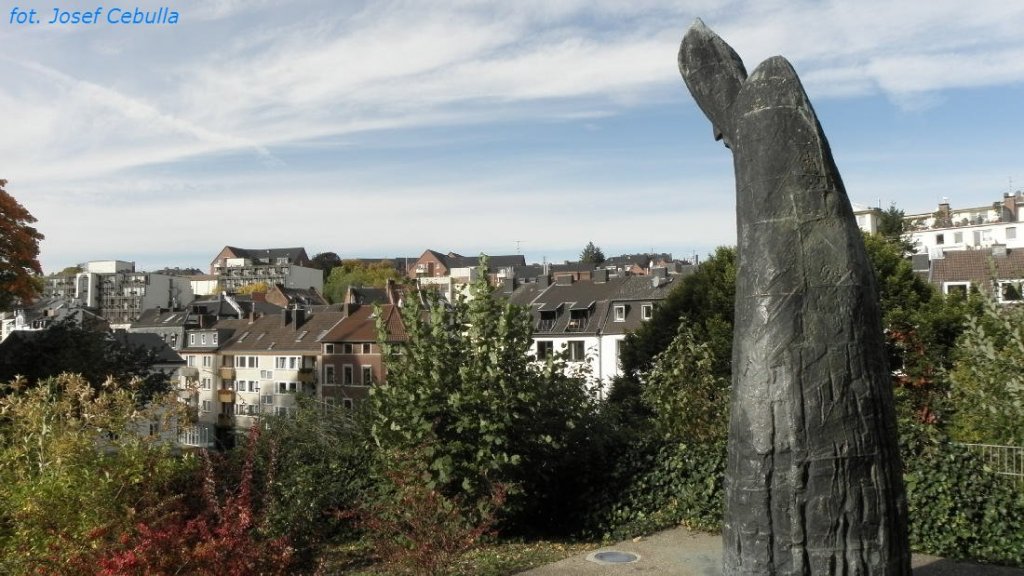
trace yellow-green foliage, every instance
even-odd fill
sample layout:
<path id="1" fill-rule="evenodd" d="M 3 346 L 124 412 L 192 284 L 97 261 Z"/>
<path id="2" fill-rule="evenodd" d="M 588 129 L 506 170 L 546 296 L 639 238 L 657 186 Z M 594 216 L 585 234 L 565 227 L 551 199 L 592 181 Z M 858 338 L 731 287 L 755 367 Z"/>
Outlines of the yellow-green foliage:
<path id="1" fill-rule="evenodd" d="M 80 376 L 66 374 L 30 386 L 24 379 L 0 387 L 0 572 L 11 575 L 39 570 L 49 573 L 65 573 L 90 550 L 104 546 L 125 528 L 140 520 L 138 513 L 152 509 L 170 495 L 175 482 L 192 462 L 172 455 L 171 448 L 156 437 L 145 436 L 149 423 L 163 421 L 165 428 L 177 414 L 174 401 L 154 403 L 149 409 L 137 408 L 135 388 L 110 381 L 98 391 Z"/>

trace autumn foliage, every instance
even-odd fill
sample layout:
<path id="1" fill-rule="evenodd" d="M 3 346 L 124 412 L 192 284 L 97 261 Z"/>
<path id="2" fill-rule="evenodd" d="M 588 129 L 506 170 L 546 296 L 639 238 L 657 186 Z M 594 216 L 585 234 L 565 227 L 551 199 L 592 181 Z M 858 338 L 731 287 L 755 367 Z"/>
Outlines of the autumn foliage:
<path id="1" fill-rule="evenodd" d="M 35 276 L 41 273 L 41 267 L 38 261 L 39 241 L 45 237 L 30 225 L 37 221 L 28 211 L 3 189 L 7 181 L 0 178 L 0 310 L 7 309 L 17 301 L 31 301 L 38 293 L 39 289 Z"/>

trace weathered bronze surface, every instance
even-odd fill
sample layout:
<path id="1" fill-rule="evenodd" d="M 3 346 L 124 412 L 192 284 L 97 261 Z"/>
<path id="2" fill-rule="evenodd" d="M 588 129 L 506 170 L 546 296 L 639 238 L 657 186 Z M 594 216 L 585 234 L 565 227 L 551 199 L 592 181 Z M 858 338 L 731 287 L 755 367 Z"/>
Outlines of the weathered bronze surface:
<path id="1" fill-rule="evenodd" d="M 685 35 L 679 54 L 679 69 L 691 94 L 733 154 L 737 189 L 738 259 L 731 408 L 724 531 L 724 573 L 728 575 L 902 575 L 911 573 L 903 486 L 892 391 L 885 356 L 875 280 L 845 189 L 814 111 L 792 66 L 782 57 L 769 58 L 747 76 L 743 63 L 731 47 L 698 20 Z"/>

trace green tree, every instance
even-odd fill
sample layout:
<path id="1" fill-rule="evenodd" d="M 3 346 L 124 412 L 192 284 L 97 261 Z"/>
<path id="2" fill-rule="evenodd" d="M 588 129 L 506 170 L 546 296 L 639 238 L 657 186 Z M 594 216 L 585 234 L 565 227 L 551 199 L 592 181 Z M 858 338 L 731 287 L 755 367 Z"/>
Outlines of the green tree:
<path id="1" fill-rule="evenodd" d="M 527 311 L 497 298 L 482 272 L 470 287 L 470 298 L 447 305 L 432 292 L 425 292 L 426 307 L 416 298 L 409 298 L 401 313 L 409 339 L 399 347 L 386 347 L 387 382 L 371 389 L 372 435 L 382 454 L 424 453 L 428 458 L 428 484 L 471 505 L 486 507 L 498 486 L 510 494 L 502 518 L 507 522 L 528 516 L 558 522 L 550 508 L 559 503 L 555 490 L 572 490 L 577 470 L 572 469 L 583 446 L 595 406 L 594 395 L 584 378 L 567 375 L 567 367 L 557 358 L 538 364 L 527 353 L 531 345 L 531 317 Z"/>
<path id="2" fill-rule="evenodd" d="M 235 294 L 244 295 L 251 295 L 257 293 L 265 294 L 269 291 L 270 287 L 267 282 L 260 281 L 241 286 L 234 291 Z"/>
<path id="3" fill-rule="evenodd" d="M 980 315 L 970 317 L 955 350 L 955 366 L 951 374 L 952 380 L 951 403 L 955 407 L 950 434 L 960 441 L 1024 446 L 1024 307 L 1001 305 L 989 300 Z"/>
<path id="4" fill-rule="evenodd" d="M 38 260 L 39 242 L 45 237 L 30 225 L 37 221 L 28 211 L 3 189 L 7 181 L 0 178 L 0 310 L 9 310 L 15 303 L 31 301 L 37 296 L 41 286 L 35 277 L 42 273 Z"/>
<path id="5" fill-rule="evenodd" d="M 698 444 L 722 444 L 727 436 L 730 381 L 727 376 L 715 373 L 716 359 L 709 343 L 700 341 L 689 324 L 685 321 L 680 324 L 677 335 L 666 349 L 657 355 L 652 368 L 646 376 L 641 397 L 645 405 L 649 407 L 653 415 L 651 420 L 656 434 L 665 440 Z"/>
<path id="6" fill-rule="evenodd" d="M 150 424 L 159 423 L 164 431 L 182 416 L 173 397 L 162 397 L 141 411 L 134 386 L 110 384 L 98 390 L 80 376 L 66 374 L 33 385 L 21 379 L 0 387 L 0 517 L 0 568 L 4 574 L 72 574 L 75 559 L 94 553 L 94 547 L 116 547 L 118 537 L 137 522 L 149 519 L 176 495 L 195 464 L 193 459 L 173 457 L 170 445 L 157 437 L 143 434 Z"/>
<path id="7" fill-rule="evenodd" d="M 334 252 L 321 252 L 312 257 L 310 261 L 310 266 L 323 271 L 323 280 L 326 283 L 330 274 L 334 267 L 341 265 L 342 261 L 340 257 Z"/>
<path id="8" fill-rule="evenodd" d="M 685 320 L 689 325 L 693 338 L 710 346 L 710 354 L 714 358 L 713 373 L 717 376 L 728 377 L 730 373 L 736 270 L 736 249 L 729 247 L 720 247 L 690 275 L 678 280 L 678 284 L 654 310 L 652 318 L 626 337 L 623 342 L 621 355 L 622 375 L 616 381 L 609 399 L 613 403 L 631 403 L 639 396 L 641 379 L 651 370 L 655 357 L 667 348 L 677 336 L 680 324 Z"/>
<path id="9" fill-rule="evenodd" d="M 605 256 L 602 250 L 591 241 L 588 243 L 580 254 L 579 261 L 585 263 L 592 263 L 596 265 L 602 264 L 605 260 Z"/>
<path id="10" fill-rule="evenodd" d="M 332 269 L 324 285 L 324 296 L 332 303 L 341 302 L 350 286 L 363 287 L 383 287 L 390 280 L 398 282 L 404 280 L 391 261 L 367 262 L 356 260 L 345 260 Z"/>

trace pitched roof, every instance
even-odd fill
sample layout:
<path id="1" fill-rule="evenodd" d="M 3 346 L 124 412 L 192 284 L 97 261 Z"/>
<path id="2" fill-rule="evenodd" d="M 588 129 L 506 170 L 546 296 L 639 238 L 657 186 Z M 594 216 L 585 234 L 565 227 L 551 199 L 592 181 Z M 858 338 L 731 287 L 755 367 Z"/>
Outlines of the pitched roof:
<path id="1" fill-rule="evenodd" d="M 234 353 L 253 352 L 319 352 L 322 339 L 344 318 L 344 312 L 332 307 L 315 307 L 310 310 L 283 310 L 278 314 L 264 316 L 237 330 L 226 345 L 222 347 L 222 351 Z M 301 321 L 295 320 L 304 316 Z"/>
<path id="2" fill-rule="evenodd" d="M 246 258 L 254 261 L 265 262 L 271 262 L 279 258 L 287 258 L 288 263 L 302 265 L 310 261 L 303 247 L 280 248 L 268 248 L 252 249 L 229 246 L 225 246 L 224 250 L 228 250 L 238 258 Z"/>
<path id="3" fill-rule="evenodd" d="M 495 256 L 487 256 L 488 265 L 488 269 L 526 266 L 525 256 L 521 255 L 497 255 Z M 478 267 L 480 264 L 481 256 L 470 257 L 457 256 L 448 258 L 448 268 L 461 268 Z"/>
<path id="4" fill-rule="evenodd" d="M 374 306 L 357 306 L 323 338 L 323 342 L 377 342 L 376 322 L 378 317 L 374 314 Z M 404 341 L 407 337 L 404 325 L 401 319 L 400 309 L 396 305 L 386 304 L 379 307 L 381 317 L 383 318 L 390 342 Z"/>
<path id="5" fill-rule="evenodd" d="M 979 287 L 989 286 L 995 273 L 995 279 L 1024 279 L 1024 249 L 1008 249 L 1005 256 L 994 256 L 990 250 L 966 250 L 946 251 L 943 257 L 931 260 L 931 282 L 941 287 L 944 282 L 957 282 L 968 281 Z"/>
<path id="6" fill-rule="evenodd" d="M 158 364 L 184 364 L 184 359 L 169 346 L 166 343 L 159 335 L 151 333 L 139 333 L 115 332 L 112 336 L 113 339 L 119 342 L 127 347 L 136 349 L 140 348 L 152 351 Z"/>
<path id="7" fill-rule="evenodd" d="M 530 306 L 530 311 L 535 320 L 535 332 L 539 335 L 583 335 L 601 333 L 617 334 L 627 332 L 639 326 L 642 321 L 642 309 L 645 304 L 652 304 L 664 299 L 674 286 L 671 278 L 661 279 L 643 276 L 609 278 L 606 282 L 580 281 L 567 284 L 552 284 L 546 287 L 535 284 L 526 284 L 518 288 L 510 297 L 511 303 Z M 624 306 L 624 320 L 618 322 L 614 321 L 614 308 L 618 305 Z M 577 317 L 585 315 L 586 321 L 573 324 L 574 311 Z"/>

